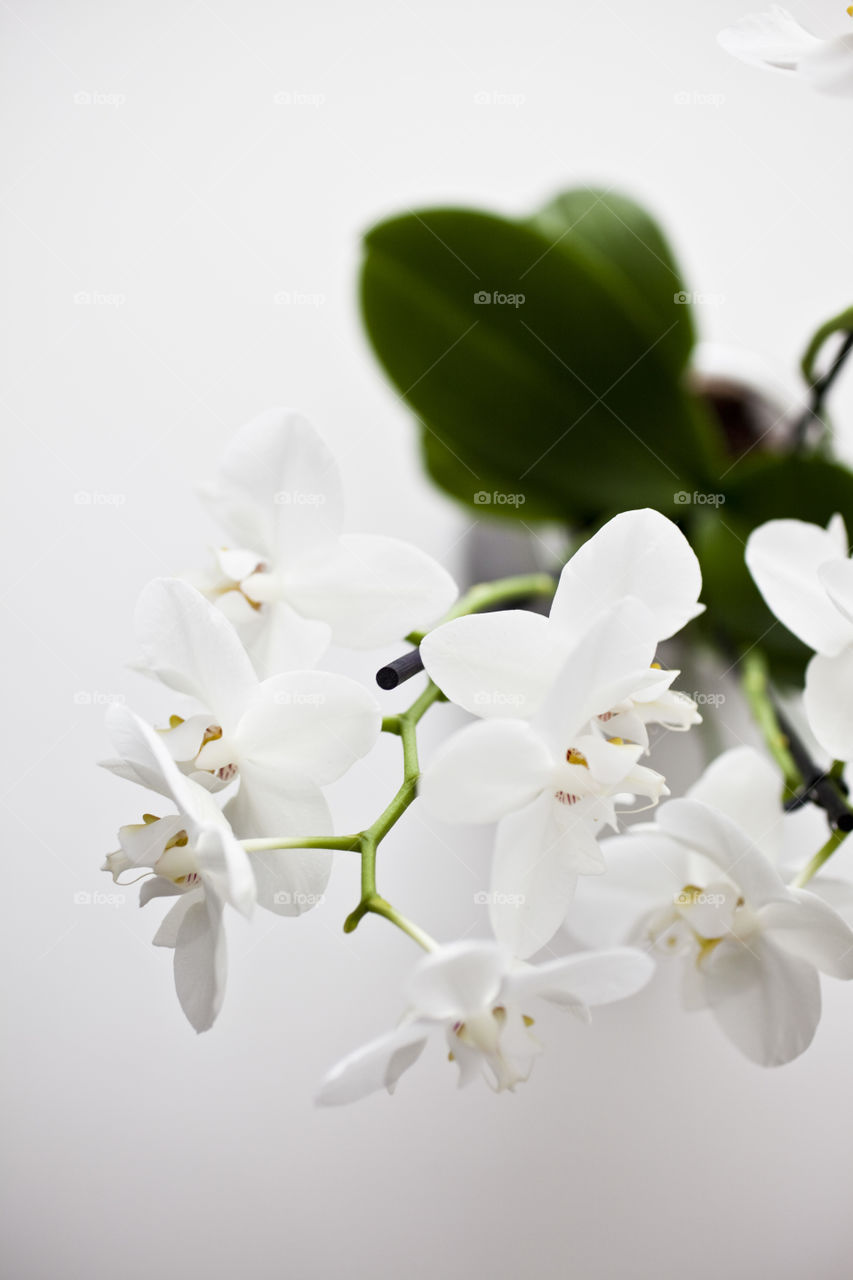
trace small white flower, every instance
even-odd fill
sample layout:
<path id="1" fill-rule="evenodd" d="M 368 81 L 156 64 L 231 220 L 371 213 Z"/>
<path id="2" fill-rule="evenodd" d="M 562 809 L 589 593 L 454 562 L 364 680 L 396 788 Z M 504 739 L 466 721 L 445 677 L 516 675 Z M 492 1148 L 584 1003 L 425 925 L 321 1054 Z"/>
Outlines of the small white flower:
<path id="1" fill-rule="evenodd" d="M 410 631 L 424 629 L 447 611 L 458 593 L 452 578 L 437 562 L 410 543 L 382 536 L 342 534 L 343 496 L 337 462 L 313 428 L 300 414 L 273 408 L 248 423 L 239 432 L 224 456 L 217 484 L 201 493 L 208 507 L 232 540 L 231 547 L 218 550 L 216 572 L 191 579 L 226 613 L 237 628 L 261 676 L 312 666 L 331 642 L 353 648 L 372 648 L 398 639 Z"/>
<path id="2" fill-rule="evenodd" d="M 847 96 L 853 95 L 853 34 L 845 34 L 826 40 L 816 37 L 804 27 L 784 8 L 774 5 L 768 11 L 749 15 L 719 33 L 718 40 L 723 49 L 744 62 L 765 69 L 798 75 L 818 90 L 828 94 Z"/>
<path id="3" fill-rule="evenodd" d="M 180 694 L 188 696 L 201 709 L 184 720 L 174 716 L 173 727 L 158 734 L 161 743 L 195 782 L 214 790 L 238 778 L 239 789 L 224 810 L 233 829 L 241 838 L 332 834 L 332 818 L 322 790 L 372 749 L 381 730 L 381 711 L 375 696 L 356 682 L 342 675 L 313 670 L 290 672 L 259 682 L 237 633 L 227 618 L 190 585 L 176 579 L 156 579 L 143 590 L 136 609 L 136 629 L 145 669 Z M 333 860 L 326 850 L 288 850 L 252 854 L 260 905 L 281 915 L 298 914 L 321 900 Z M 112 771 L 127 777 L 125 761 L 105 762 Z"/>
<path id="4" fill-rule="evenodd" d="M 804 695 L 805 712 L 817 741 L 835 759 L 853 761 L 853 560 L 849 555 L 847 531 L 840 515 L 833 516 L 826 529 L 796 519 L 772 520 L 754 530 L 747 541 L 746 562 L 756 584 L 771 611 L 795 635 L 816 652 L 808 664 Z"/>
<path id="5" fill-rule="evenodd" d="M 776 770 L 750 747 L 728 750 L 713 763 L 684 799 L 663 804 L 655 822 L 606 842 L 607 876 L 585 886 L 568 927 L 587 942 L 608 943 L 616 939 L 651 945 L 659 955 L 677 955 L 685 964 L 685 1002 L 687 1009 L 709 1008 L 726 1036 L 752 1061 L 768 1066 L 784 1064 L 801 1054 L 812 1041 L 821 1013 L 819 971 L 843 979 L 853 978 L 853 931 L 817 892 L 787 886 L 779 870 L 782 842 L 781 780 Z"/>
<path id="6" fill-rule="evenodd" d="M 570 956 L 538 966 L 515 966 L 508 951 L 493 942 L 459 942 L 439 948 L 425 957 L 413 972 L 408 985 L 409 1012 L 399 1029 L 380 1037 L 341 1061 L 324 1079 L 316 1101 L 323 1105 L 350 1103 L 383 1088 L 392 1093 L 401 1074 L 417 1060 L 431 1035 L 444 1035 L 450 1060 L 458 1065 L 460 1087 L 482 1075 L 495 1091 L 512 1090 L 528 1077 L 541 1046 L 530 1033 L 532 1020 L 526 1011 L 534 997 L 542 998 L 589 1018 L 589 1007 L 624 999 L 641 989 L 650 978 L 654 965 L 644 953 L 628 948 Z"/>
<path id="7" fill-rule="evenodd" d="M 528 718 L 538 712 L 568 654 L 598 617 L 629 596 L 641 601 L 649 611 L 652 656 L 656 643 L 677 633 L 705 608 L 697 602 L 702 583 L 699 562 L 677 525 L 656 511 L 642 508 L 615 516 L 575 553 L 563 568 L 548 619 L 530 611 L 512 610 L 465 616 L 441 625 L 424 638 L 420 648 L 427 672 L 449 699 L 481 718 L 507 717 Z M 660 673 L 660 689 L 666 688 L 677 673 Z"/>
<path id="8" fill-rule="evenodd" d="M 642 509 L 617 515 L 579 549 L 563 569 L 548 619 L 523 609 L 468 616 L 443 624 L 426 636 L 420 648 L 428 674 L 451 700 L 483 719 L 450 738 L 425 770 L 419 794 L 435 815 L 450 822 L 499 822 L 492 874 L 491 921 L 497 937 L 519 956 L 528 956 L 546 944 L 560 926 L 580 876 L 605 869 L 596 837 L 607 823 L 616 829 L 614 796 L 633 792 L 655 801 L 666 792 L 663 776 L 637 763 L 648 745 L 647 724 L 657 722 L 681 730 L 700 720 L 693 701 L 668 689 L 677 672 L 652 668 L 657 643 L 675 634 L 705 608 L 697 603 L 702 576 L 696 556 L 675 524 L 653 509 Z"/>
<path id="9" fill-rule="evenodd" d="M 604 867 L 596 836 L 606 823 L 616 829 L 614 795 L 627 792 L 642 794 L 654 801 L 667 792 L 662 775 L 638 764 L 644 746 L 622 740 L 595 718 L 647 684 L 658 685 L 662 673 L 649 667 L 655 644 L 650 613 L 640 602 L 629 598 L 598 617 L 570 652 L 532 722 L 515 719 L 491 719 L 467 726 L 446 740 L 424 772 L 419 793 L 426 808 L 443 821 L 470 823 L 499 822 L 492 876 L 491 919 L 497 937 L 518 956 L 528 956 L 549 942 L 564 918 L 579 875 L 599 873 Z"/>
<path id="10" fill-rule="evenodd" d="M 171 799 L 179 813 L 158 818 L 148 814 L 143 824 L 121 828 L 120 850 L 108 856 L 104 867 L 116 879 L 123 871 L 149 867 L 156 877 L 146 881 L 140 892 L 140 906 L 155 897 L 180 895 L 180 901 L 169 911 L 155 937 L 154 944 L 174 948 L 174 976 L 179 1001 L 191 1025 L 199 1032 L 209 1029 L 221 1009 L 226 977 L 226 947 L 222 916 L 226 904 L 248 917 L 255 902 L 255 880 L 248 857 L 211 794 L 180 772 L 156 734 L 129 710 L 116 704 L 107 712 L 107 726 L 125 766 L 125 775 L 145 787 Z"/>

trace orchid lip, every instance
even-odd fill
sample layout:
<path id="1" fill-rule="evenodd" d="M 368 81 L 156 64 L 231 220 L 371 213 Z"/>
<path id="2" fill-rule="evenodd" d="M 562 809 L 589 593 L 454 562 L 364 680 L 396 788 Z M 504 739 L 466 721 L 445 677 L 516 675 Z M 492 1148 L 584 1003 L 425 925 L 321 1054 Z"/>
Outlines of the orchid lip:
<path id="1" fill-rule="evenodd" d="M 237 775 L 238 769 L 233 748 L 230 742 L 226 739 L 220 726 L 212 724 L 205 733 L 202 745 L 195 759 L 195 764 L 198 769 L 212 773 L 221 780 L 229 781 Z"/>
<path id="2" fill-rule="evenodd" d="M 179 885 L 196 885 L 200 879 L 198 864 L 194 853 L 189 846 L 185 831 L 169 843 L 153 868 L 156 874 Z"/>

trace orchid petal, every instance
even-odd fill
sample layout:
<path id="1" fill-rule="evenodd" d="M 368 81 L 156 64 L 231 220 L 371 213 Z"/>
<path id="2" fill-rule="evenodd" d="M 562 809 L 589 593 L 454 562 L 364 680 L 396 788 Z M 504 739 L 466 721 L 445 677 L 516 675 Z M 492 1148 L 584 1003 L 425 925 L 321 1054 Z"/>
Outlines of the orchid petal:
<path id="1" fill-rule="evenodd" d="M 373 748 L 381 731 L 382 713 L 376 698 L 366 688 L 346 676 L 320 671 L 298 671 L 272 677 L 255 687 L 234 736 L 240 768 L 278 776 L 284 786 L 288 776 L 299 776 L 321 785 L 335 781 Z"/>
<path id="2" fill-rule="evenodd" d="M 578 884 L 576 900 L 569 913 L 566 926 L 572 936 L 586 946 L 606 946 L 624 943 L 637 938 L 642 923 L 650 913 L 675 897 L 689 881 L 687 873 L 687 855 L 681 844 L 658 832 L 635 834 L 629 833 L 601 841 L 600 847 L 606 866 L 606 875 L 583 877 Z"/>
<path id="3" fill-rule="evenodd" d="M 839 612 L 853 625 L 853 560 L 845 558 L 827 561 L 818 568 L 818 576 L 820 583 Z"/>
<path id="4" fill-rule="evenodd" d="M 141 886 L 139 896 L 139 907 L 145 906 L 150 900 L 162 897 L 168 897 L 182 895 L 186 892 L 183 886 L 177 884 L 160 876 L 155 876 L 146 880 Z"/>
<path id="5" fill-rule="evenodd" d="M 427 1042 L 429 1026 L 422 1022 L 415 1021 L 379 1037 L 347 1056 L 332 1068 L 323 1080 L 315 1100 L 318 1105 L 340 1105 L 355 1101 L 383 1088 L 393 1093 L 399 1077 L 418 1059 Z"/>
<path id="6" fill-rule="evenodd" d="M 307 849 L 287 849 L 253 853 L 249 858 L 256 877 L 258 905 L 281 916 L 299 916 L 323 901 L 332 868 L 334 855 L 331 851 Z"/>
<path id="7" fill-rule="evenodd" d="M 810 963 L 823 972 L 835 977 L 845 979 L 853 978 L 853 931 L 835 910 L 814 893 L 801 889 L 792 889 L 793 902 L 768 904 L 761 913 L 762 927 L 778 945 L 788 952 Z"/>
<path id="8" fill-rule="evenodd" d="M 185 819 L 179 815 L 168 815 L 153 822 L 123 826 L 118 833 L 122 851 L 132 867 L 154 867 L 162 854 L 167 844 L 181 834 L 185 826 Z"/>
<path id="9" fill-rule="evenodd" d="M 275 599 L 258 607 L 250 603 L 246 596 L 239 591 L 232 590 L 216 597 L 216 606 L 232 623 L 247 651 L 255 670 L 262 679 L 285 672 L 313 667 L 331 643 L 331 630 L 326 623 L 304 617 L 283 600 Z"/>
<path id="10" fill-rule="evenodd" d="M 153 945 L 162 947 L 171 948 L 175 947 L 180 929 L 186 915 L 192 906 L 199 904 L 203 904 L 205 895 L 202 887 L 189 891 L 183 891 L 180 900 L 172 906 L 163 919 L 153 938 Z M 180 885 L 174 887 L 180 891 Z"/>
<path id="11" fill-rule="evenodd" d="M 207 896 L 204 902 L 193 903 L 186 912 L 178 930 L 174 956 L 174 972 L 176 989 L 181 1007 L 194 1029 L 199 1033 L 209 1029 L 218 1015 L 224 998 L 226 974 L 226 943 L 221 917 L 221 905 Z"/>
<path id="12" fill-rule="evenodd" d="M 489 720 L 466 726 L 444 742 L 424 772 L 419 785 L 419 795 L 425 808 L 443 821 L 468 823 L 491 822 L 529 803 L 547 783 L 554 769 L 554 760 L 543 741 L 526 722 L 515 720 Z"/>
<path id="13" fill-rule="evenodd" d="M 253 616 L 245 621 L 240 630 L 241 637 L 246 645 L 254 666 L 260 677 L 264 678 L 295 670 L 312 668 L 325 653 L 332 641 L 332 630 L 326 622 L 301 616 L 287 601 L 274 601 L 263 605 L 256 611 L 246 602 L 245 607 Z"/>
<path id="14" fill-rule="evenodd" d="M 519 958 L 526 958 L 547 944 L 565 919 L 579 874 L 603 869 L 600 851 L 587 819 L 576 803 L 563 815 L 553 794 L 545 792 L 532 803 L 503 819 L 498 827 L 491 882 L 490 916 L 495 936 Z"/>
<path id="15" fill-rule="evenodd" d="M 127 708 L 119 704 L 113 704 L 106 713 L 105 722 L 114 746 L 127 767 L 130 776 L 141 785 L 171 799 L 183 813 L 194 815 L 198 809 L 198 794 L 202 791 L 181 773 L 169 754 L 160 736 Z"/>
<path id="16" fill-rule="evenodd" d="M 224 583 L 240 583 L 262 569 L 263 562 L 259 558 L 259 553 L 255 550 L 240 548 L 219 547 L 214 549 L 214 554 Z"/>
<path id="17" fill-rule="evenodd" d="M 504 948 L 494 942 L 455 942 L 442 947 L 424 957 L 411 975 L 408 986 L 409 1001 L 420 1016 L 435 1021 L 464 1021 L 466 1017 L 491 1009 L 497 1002 L 509 957 Z"/>
<path id="18" fill-rule="evenodd" d="M 647 953 L 634 948 L 625 947 L 572 955 L 534 966 L 527 966 L 510 974 L 505 985 L 513 1000 L 522 1001 L 531 996 L 538 996 L 555 1003 L 594 1006 L 611 1003 L 633 995 L 648 983 L 655 969 L 654 963 Z"/>
<path id="19" fill-rule="evenodd" d="M 428 674 L 449 700 L 480 717 L 530 717 L 541 705 L 557 667 L 554 639 L 546 617 L 526 610 L 503 610 L 491 614 L 469 615 L 441 624 L 421 641 L 420 653 Z"/>
<path id="20" fill-rule="evenodd" d="M 302 615 L 325 622 L 331 629 L 334 643 L 358 649 L 374 648 L 431 625 L 447 611 L 459 593 L 454 580 L 438 562 L 409 542 L 373 535 L 344 535 L 334 552 L 300 564 L 283 576 L 283 589 L 287 600 Z"/>
<path id="21" fill-rule="evenodd" d="M 807 665 L 804 695 L 804 707 L 810 727 L 821 747 L 834 759 L 853 760 L 853 642 L 835 656 L 815 655 Z"/>
<path id="22" fill-rule="evenodd" d="M 242 427 L 226 451 L 220 469 L 218 484 L 201 493 L 213 516 L 220 521 L 238 547 L 254 550 L 273 563 L 293 564 L 332 547 L 341 529 L 343 501 L 338 465 L 317 432 L 305 418 L 293 411 L 276 407 L 261 414 Z"/>
<path id="23" fill-rule="evenodd" d="M 138 785 L 149 786 L 153 791 L 158 789 L 143 780 L 136 768 L 126 760 L 116 757 L 98 761 L 98 767 L 103 768 L 114 776 Z"/>
<path id="24" fill-rule="evenodd" d="M 787 1063 L 803 1053 L 812 1041 L 821 1013 L 820 979 L 813 966 L 784 952 L 769 939 L 757 934 L 750 937 L 748 947 L 736 940 L 724 940 L 717 944 L 702 965 L 706 995 L 717 1022 L 730 1040 L 748 1058 L 762 1066 L 775 1066 Z"/>
<path id="25" fill-rule="evenodd" d="M 535 718 L 535 724 L 555 747 L 563 750 L 572 745 L 571 740 L 591 718 L 613 708 L 634 692 L 659 679 L 660 673 L 651 667 L 655 649 L 653 619 L 647 608 L 639 601 L 628 597 L 599 615 L 568 653 L 545 702 Z"/>
<path id="26" fill-rule="evenodd" d="M 235 630 L 222 613 L 192 586 L 178 579 L 159 578 L 149 583 L 139 597 L 135 617 L 136 634 L 147 666 L 169 687 L 196 699 L 228 733 L 234 726 L 257 679 L 252 665 Z"/>
<path id="27" fill-rule="evenodd" d="M 768 607 L 789 630 L 811 648 L 823 654 L 835 655 L 853 641 L 853 625 L 844 618 L 829 598 L 818 576 L 822 565 L 842 558 L 836 533 L 796 519 L 771 520 L 758 527 L 749 535 L 745 556 L 747 566 Z"/>
<path id="28" fill-rule="evenodd" d="M 202 747 L 207 730 L 211 727 L 211 715 L 209 711 L 204 713 L 191 716 L 170 728 L 157 730 L 172 759 L 181 762 L 194 761 Z"/>
<path id="29" fill-rule="evenodd" d="M 620 787 L 630 795 L 647 797 L 655 805 L 662 798 L 670 795 L 664 776 L 656 771 L 645 766 L 635 764 L 620 780 Z"/>
<path id="30" fill-rule="evenodd" d="M 597 719 L 594 723 L 609 736 L 621 739 L 625 742 L 639 747 L 641 755 L 647 751 L 649 746 L 649 736 L 644 719 L 633 709 L 633 705 L 631 710 L 606 713 L 606 720 Z"/>
<path id="31" fill-rule="evenodd" d="M 820 47 L 822 42 L 808 31 L 784 8 L 774 4 L 768 12 L 750 14 L 731 26 L 720 31 L 717 38 L 720 45 L 729 54 L 750 65 L 781 71 L 795 71 L 802 58 Z"/>
<path id="32" fill-rule="evenodd" d="M 466 1044 L 449 1030 L 447 1040 L 455 1063 L 458 1069 L 457 1087 L 461 1090 L 466 1089 L 479 1079 L 486 1078 L 490 1083 L 490 1077 L 486 1074 L 484 1056 L 481 1051 Z"/>
<path id="33" fill-rule="evenodd" d="M 676 799 L 662 806 L 656 823 L 665 833 L 678 840 L 687 848 L 703 854 L 740 887 L 748 903 L 756 910 L 768 902 L 788 900 L 789 893 L 774 865 L 763 856 L 740 827 L 725 815 L 696 800 L 690 799 Z"/>
<path id="34" fill-rule="evenodd" d="M 654 640 L 665 639 L 679 631 L 705 608 L 697 603 L 701 585 L 701 571 L 696 557 L 685 537 L 673 522 L 655 510 L 648 508 L 621 513 L 612 519 L 578 549 L 563 569 L 550 614 L 553 624 L 577 639 L 597 616 L 629 596 L 639 599 L 652 614 Z"/>
<path id="35" fill-rule="evenodd" d="M 853 882 L 847 879 L 843 879 L 827 875 L 821 871 L 821 875 L 809 883 L 809 891 L 833 908 L 845 921 L 853 924 Z"/>
<path id="36" fill-rule="evenodd" d="M 514 1091 L 517 1085 L 528 1081 L 536 1059 L 543 1051 L 543 1046 L 533 1035 L 523 1012 L 516 1005 L 504 1006 L 500 1019 L 499 1051 L 493 1055 L 476 1054 L 480 1060 L 481 1069 L 490 1087 L 497 1092 Z M 468 1048 L 459 1036 L 455 1036 L 452 1052 L 459 1063 L 461 1072 L 463 1067 L 458 1050 Z"/>
<path id="37" fill-rule="evenodd" d="M 826 527 L 826 531 L 843 557 L 849 557 L 851 550 L 845 521 L 841 513 L 837 512 L 830 517 Z"/>
<path id="38" fill-rule="evenodd" d="M 695 935 L 707 940 L 716 940 L 732 933 L 736 926 L 735 919 L 739 890 L 727 882 L 707 883 L 698 893 L 694 887 L 685 886 L 674 898 L 673 904 L 680 918 L 686 922 Z"/>
<path id="39" fill-rule="evenodd" d="M 744 831 L 755 846 L 776 864 L 781 856 L 783 831 L 782 780 L 778 770 L 754 748 L 743 746 L 726 751 L 711 762 L 700 779 L 687 791 L 687 798 L 699 801 L 726 815 Z"/>
<path id="40" fill-rule="evenodd" d="M 614 786 L 626 778 L 643 754 L 642 746 L 627 742 L 615 742 L 603 737 L 599 734 L 583 734 L 572 740 L 572 746 L 584 756 L 588 764 L 589 771 L 593 778 L 609 786 Z"/>
<path id="41" fill-rule="evenodd" d="M 198 834 L 195 844 L 195 854 L 205 886 L 210 892 L 207 896 L 228 904 L 247 918 L 251 916 L 256 896 L 256 885 L 247 853 L 234 836 L 224 816 L 220 813 L 221 823 L 214 827 L 205 828 Z"/>
<path id="42" fill-rule="evenodd" d="M 225 807 L 226 819 L 239 839 L 272 838 L 276 836 L 319 836 L 331 834 L 333 827 L 331 813 L 321 790 L 309 779 L 300 779 L 292 775 L 283 780 L 274 766 L 248 765 L 242 771 L 239 791 Z"/>

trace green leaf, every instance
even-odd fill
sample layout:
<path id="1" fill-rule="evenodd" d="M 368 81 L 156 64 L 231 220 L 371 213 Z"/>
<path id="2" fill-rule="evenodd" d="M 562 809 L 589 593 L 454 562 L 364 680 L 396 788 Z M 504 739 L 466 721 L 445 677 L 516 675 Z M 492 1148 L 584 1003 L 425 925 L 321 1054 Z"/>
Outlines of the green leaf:
<path id="1" fill-rule="evenodd" d="M 396 388 L 422 422 L 425 461 L 432 476 L 446 491 L 467 504 L 496 514 L 586 523 L 616 509 L 647 504 L 665 511 L 675 509 L 677 491 L 706 487 L 702 480 L 716 469 L 712 432 L 700 406 L 686 393 L 673 369 L 673 345 L 666 340 L 684 321 L 685 308 L 672 302 L 668 317 L 653 306 L 641 308 L 616 254 L 617 266 L 603 265 L 603 254 L 570 231 L 555 249 L 540 228 L 478 212 L 442 209 L 406 215 L 381 224 L 367 234 L 361 301 L 369 338 Z"/>
<path id="2" fill-rule="evenodd" d="M 563 192 L 531 220 L 559 250 L 565 242 L 583 245 L 588 258 L 603 278 L 609 273 L 623 297 L 652 336 L 663 331 L 668 331 L 660 343 L 660 353 L 668 358 L 674 371 L 679 373 L 686 365 L 695 340 L 690 297 L 671 249 L 658 225 L 645 209 L 626 196 L 607 190 L 584 187 Z"/>
<path id="3" fill-rule="evenodd" d="M 726 512 L 733 510 L 751 519 L 754 527 L 770 519 L 795 518 L 824 526 L 836 511 L 843 516 L 849 528 L 853 531 L 853 473 L 844 465 L 821 456 L 803 456 L 792 455 L 770 458 L 766 456 L 750 465 L 742 463 L 726 482 Z"/>

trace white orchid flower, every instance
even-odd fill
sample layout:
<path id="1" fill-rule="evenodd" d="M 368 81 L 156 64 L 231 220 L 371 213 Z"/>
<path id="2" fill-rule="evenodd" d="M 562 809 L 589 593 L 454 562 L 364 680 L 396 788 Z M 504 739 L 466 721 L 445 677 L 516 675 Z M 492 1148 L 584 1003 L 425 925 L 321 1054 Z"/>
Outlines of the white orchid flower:
<path id="1" fill-rule="evenodd" d="M 262 676 L 313 665 L 331 642 L 354 648 L 372 648 L 398 639 L 414 629 L 423 630 L 446 612 L 458 593 L 452 578 L 435 560 L 408 542 L 382 536 L 342 534 L 343 496 L 337 463 L 313 427 L 299 413 L 273 408 L 243 426 L 224 455 L 217 484 L 202 492 L 205 503 L 231 539 L 231 545 L 217 552 L 217 572 L 191 579 L 232 619 Z"/>
<path id="2" fill-rule="evenodd" d="M 532 722 L 515 719 L 491 719 L 470 725 L 448 738 L 425 769 L 418 792 L 426 809 L 447 822 L 484 823 L 499 820 L 490 897 L 491 919 L 497 938 L 522 958 L 544 946 L 562 924 L 579 874 L 595 874 L 605 869 L 596 836 L 606 823 L 616 829 L 614 795 L 631 791 L 656 800 L 667 791 L 663 776 L 637 763 L 644 748 L 610 733 L 594 718 L 632 693 L 660 680 L 661 673 L 649 667 L 655 646 L 651 614 L 639 601 L 627 599 L 599 617 L 574 646 Z"/>
<path id="3" fill-rule="evenodd" d="M 784 8 L 774 5 L 768 11 L 749 15 L 718 34 L 718 41 L 726 52 L 751 65 L 800 77 L 819 91 L 832 95 L 853 96 L 853 34 L 848 33 L 829 39 L 820 39 L 805 28 Z"/>
<path id="4" fill-rule="evenodd" d="M 213 790 L 239 778 L 239 791 L 227 804 L 226 814 L 234 831 L 242 838 L 332 834 L 332 818 L 321 788 L 337 779 L 373 748 L 381 729 L 381 708 L 371 692 L 347 677 L 322 671 L 289 672 L 260 682 L 231 622 L 191 586 L 177 579 L 156 579 L 143 590 L 136 609 L 136 629 L 145 667 L 171 689 L 192 699 L 202 710 L 183 720 L 173 716 L 173 727 L 158 735 L 165 747 L 195 781 Z M 328 851 L 307 849 L 252 853 L 252 864 L 257 875 L 259 904 L 281 915 L 296 915 L 320 901 L 331 873 L 332 857 Z M 127 770 L 122 761 L 111 761 L 106 767 L 126 777 Z"/>
<path id="5" fill-rule="evenodd" d="M 123 706 L 115 705 L 107 713 L 107 727 L 125 766 L 125 776 L 171 800 L 179 812 L 162 817 L 147 815 L 143 824 L 123 827 L 119 833 L 121 849 L 109 855 L 104 866 L 116 879 L 125 871 L 149 867 L 155 876 L 144 883 L 140 892 L 140 906 L 155 897 L 179 895 L 180 899 L 168 913 L 155 936 L 154 944 L 173 948 L 175 984 L 181 1007 L 196 1032 L 207 1030 L 213 1024 L 223 1001 L 226 975 L 226 945 L 222 917 L 226 904 L 248 917 L 256 900 L 255 879 L 248 857 L 211 794 L 179 771 L 156 732 Z"/>
<path id="6" fill-rule="evenodd" d="M 639 599 L 651 613 L 651 634 L 655 643 L 674 635 L 705 608 L 697 603 L 701 583 L 700 563 L 675 523 L 650 508 L 618 514 L 581 546 L 563 568 L 548 618 L 522 609 L 464 616 L 441 625 L 426 636 L 419 647 L 428 674 L 450 700 L 482 718 L 501 717 L 528 718 L 538 712 L 568 653 L 598 617 L 629 596 Z M 661 689 L 667 686 L 678 673 L 661 673 Z"/>
<path id="7" fill-rule="evenodd" d="M 786 885 L 779 870 L 783 834 L 782 783 L 778 772 L 753 749 L 741 746 L 718 757 L 684 799 L 663 804 L 654 824 L 605 842 L 608 872 L 599 882 L 585 884 L 568 927 L 586 942 L 608 943 L 616 939 L 648 944 L 660 955 L 677 955 L 685 964 L 685 1002 L 688 1009 L 709 1008 L 725 1034 L 745 1056 L 764 1066 L 781 1065 L 803 1053 L 813 1038 L 821 1012 L 819 971 L 843 979 L 853 978 L 853 931 L 817 892 Z"/>
<path id="8" fill-rule="evenodd" d="M 527 1079 L 541 1046 L 530 1033 L 531 1017 L 525 1012 L 533 998 L 542 998 L 589 1018 L 589 1007 L 621 1000 L 640 990 L 648 982 L 654 967 L 646 954 L 628 947 L 571 956 L 537 966 L 515 966 L 508 951 L 493 942 L 459 942 L 441 947 L 422 959 L 408 982 L 409 1011 L 402 1025 L 342 1060 L 324 1079 L 316 1101 L 324 1106 L 352 1102 L 383 1088 L 392 1094 L 400 1076 L 417 1060 L 430 1037 L 436 1033 L 445 1035 L 451 1061 L 458 1065 L 460 1088 L 482 1075 L 495 1091 L 511 1090 Z"/>
<path id="9" fill-rule="evenodd" d="M 746 562 L 754 581 L 770 609 L 783 624 L 816 653 L 807 666 L 804 696 L 805 711 L 816 740 L 834 759 L 853 761 L 853 569 L 845 524 L 840 515 L 834 515 L 826 529 L 795 519 L 772 520 L 754 530 L 747 541 Z"/>

